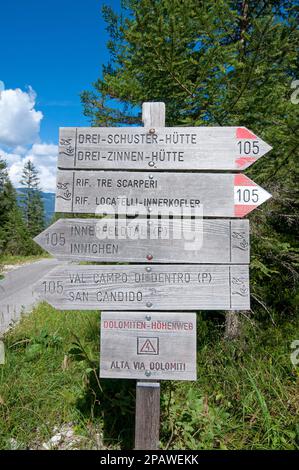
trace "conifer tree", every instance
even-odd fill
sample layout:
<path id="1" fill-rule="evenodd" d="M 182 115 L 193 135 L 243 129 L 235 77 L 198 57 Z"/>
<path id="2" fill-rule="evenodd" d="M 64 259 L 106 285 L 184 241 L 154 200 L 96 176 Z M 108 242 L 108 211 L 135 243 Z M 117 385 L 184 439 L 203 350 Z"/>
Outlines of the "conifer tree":
<path id="1" fill-rule="evenodd" d="M 0 253 L 5 249 L 6 241 L 6 232 L 5 227 L 9 218 L 11 211 L 17 206 L 16 193 L 10 180 L 8 176 L 7 165 L 5 161 L 0 158 Z"/>
<path id="2" fill-rule="evenodd" d="M 6 161 L 0 159 L 0 254 L 27 255 L 38 253 L 41 251 L 37 245 L 33 242 L 22 217 L 22 212 L 18 205 L 16 192 L 8 176 Z"/>
<path id="3" fill-rule="evenodd" d="M 10 212 L 6 223 L 4 228 L 6 241 L 5 248 L 5 254 L 26 256 L 28 255 L 39 254 L 42 250 L 36 245 L 32 239 L 27 227 L 24 222 L 20 208 L 16 205 Z"/>
<path id="4" fill-rule="evenodd" d="M 0 227 L 4 225 L 8 215 L 13 206 L 16 204 L 16 193 L 14 189 L 8 176 L 7 167 L 6 162 L 0 158 Z"/>
<path id="5" fill-rule="evenodd" d="M 36 167 L 29 159 L 24 165 L 22 177 L 20 182 L 24 189 L 22 192 L 21 201 L 21 206 L 25 223 L 31 237 L 33 237 L 40 233 L 44 229 L 45 223 L 44 207 L 39 187 L 40 181 Z"/>
<path id="6" fill-rule="evenodd" d="M 102 8 L 110 38 L 107 45 L 110 55 L 109 62 L 103 66 L 102 75 L 94 84 L 94 92 L 84 91 L 81 96 L 85 115 L 89 117 L 93 125 L 104 126 L 142 124 L 140 106 L 143 101 L 164 101 L 166 105 L 166 126 L 246 126 L 270 144 L 274 149 L 250 168 L 247 174 L 273 194 L 273 199 L 251 214 L 251 289 L 254 309 L 267 314 L 273 309 L 282 313 L 295 312 L 295 295 L 298 278 L 298 210 L 298 188 L 296 170 L 298 163 L 298 139 L 299 105 L 291 99 L 295 80 L 299 78 L 298 59 L 299 34 L 298 27 L 299 12 L 298 3 L 290 0 L 123 0 L 121 13 L 116 13 L 109 5 Z"/>

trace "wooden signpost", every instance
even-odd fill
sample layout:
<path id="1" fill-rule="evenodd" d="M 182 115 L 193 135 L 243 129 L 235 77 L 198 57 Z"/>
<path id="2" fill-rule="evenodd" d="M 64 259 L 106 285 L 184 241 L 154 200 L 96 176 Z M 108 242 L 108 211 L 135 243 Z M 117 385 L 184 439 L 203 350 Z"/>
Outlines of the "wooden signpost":
<path id="1" fill-rule="evenodd" d="M 83 219 L 61 219 L 35 238 L 39 245 L 61 260 L 136 263 L 125 265 L 84 265 L 64 264 L 55 269 L 37 283 L 35 291 L 57 309 L 101 310 L 101 340 L 100 377 L 105 378 L 137 378 L 136 394 L 135 449 L 157 449 L 159 444 L 160 392 L 159 380 L 196 380 L 196 329 L 195 314 L 189 310 L 246 310 L 250 308 L 249 289 L 249 222 L 240 219 L 272 196 L 241 173 L 219 173 L 213 172 L 229 170 L 239 171 L 248 167 L 272 148 L 245 127 L 165 128 L 165 103 L 143 103 L 143 127 L 119 128 L 62 128 L 60 132 L 56 201 L 56 212 L 95 214 L 102 217 Z M 201 173 L 192 170 L 208 170 Z"/>
<path id="2" fill-rule="evenodd" d="M 184 127 L 172 128 L 153 126 L 151 127 L 95 128 L 60 128 L 58 167 L 68 169 L 95 169 L 166 170 L 244 170 L 270 150 L 270 146 L 250 131 L 244 127 Z"/>
<path id="3" fill-rule="evenodd" d="M 138 312 L 128 312 L 124 315 L 117 312 L 103 312 L 101 316 L 101 342 L 100 365 L 100 378 L 118 378 L 164 380 L 196 380 L 196 313 L 184 313 Z"/>
<path id="4" fill-rule="evenodd" d="M 57 172 L 56 212 L 75 213 L 122 214 L 138 214 L 191 216 L 196 215 L 196 210 L 203 209 L 203 216 L 216 217 L 242 217 L 257 207 L 271 197 L 271 195 L 244 175 L 237 174 L 199 173 L 183 173 L 157 172 L 153 174 L 145 172 L 87 171 L 78 171 L 62 170 Z"/>
<path id="5" fill-rule="evenodd" d="M 244 264 L 249 263 L 249 220 L 197 219 L 152 219 L 148 220 L 143 218 L 133 219 L 113 219 L 105 217 L 101 219 L 60 219 L 40 234 L 34 239 L 41 247 L 57 258 L 65 260 L 95 261 L 104 262 L 110 261 L 119 262 L 144 262 L 191 263 Z"/>
<path id="6" fill-rule="evenodd" d="M 51 305 L 59 309 L 70 310 L 152 310 L 156 309 L 163 310 L 173 309 L 178 310 L 245 310 L 250 308 L 249 297 L 249 274 L 248 265 L 164 265 L 158 265 L 144 266 L 136 265 L 80 266 L 76 265 L 62 266 L 56 267 L 36 284 L 36 292 Z"/>

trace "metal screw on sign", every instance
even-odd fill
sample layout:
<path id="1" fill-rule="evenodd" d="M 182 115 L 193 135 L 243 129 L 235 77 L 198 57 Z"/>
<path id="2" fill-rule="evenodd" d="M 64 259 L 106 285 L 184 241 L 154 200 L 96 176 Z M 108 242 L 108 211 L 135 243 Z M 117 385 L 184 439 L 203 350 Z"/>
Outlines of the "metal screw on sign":
<path id="1" fill-rule="evenodd" d="M 145 374 L 148 378 L 149 377 L 151 376 L 151 372 L 147 370 L 146 372 L 145 370 Z"/>
<path id="2" fill-rule="evenodd" d="M 153 259 L 153 255 L 149 254 L 146 256 L 146 257 L 148 261 L 151 261 Z"/>
<path id="3" fill-rule="evenodd" d="M 151 272 L 151 268 L 150 267 L 146 267 L 146 270 L 147 272 Z"/>
<path id="4" fill-rule="evenodd" d="M 151 134 L 155 134 L 155 132 L 156 132 L 154 128 L 150 128 L 152 129 L 149 129 L 149 133 Z"/>
<path id="5" fill-rule="evenodd" d="M 151 308 L 153 304 L 151 302 L 147 302 L 146 305 L 148 308 Z"/>

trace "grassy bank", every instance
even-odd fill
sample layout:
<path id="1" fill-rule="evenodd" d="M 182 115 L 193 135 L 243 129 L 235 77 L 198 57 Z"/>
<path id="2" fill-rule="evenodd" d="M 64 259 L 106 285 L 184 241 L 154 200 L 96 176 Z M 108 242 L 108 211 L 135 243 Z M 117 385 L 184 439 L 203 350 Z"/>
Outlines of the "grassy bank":
<path id="1" fill-rule="evenodd" d="M 298 449 L 299 429 L 298 418 L 299 412 L 298 371 L 290 362 L 291 342 L 299 337 L 299 320 L 292 318 L 276 324 L 253 324 L 247 321 L 242 340 L 232 343 L 223 342 L 223 326 L 221 317 L 210 314 L 198 315 L 198 381 L 193 383 L 173 382 L 162 382 L 162 392 L 161 447 L 172 449 Z M 116 380 L 98 380 L 99 330 L 99 312 L 59 312 L 45 304 L 40 304 L 29 317 L 25 317 L 17 327 L 4 338 L 6 349 L 6 365 L 0 365 L 0 448 L 36 448 L 47 442 L 64 423 L 69 423 L 79 438 L 76 448 L 128 448 L 132 446 L 134 415 L 134 381 Z"/>

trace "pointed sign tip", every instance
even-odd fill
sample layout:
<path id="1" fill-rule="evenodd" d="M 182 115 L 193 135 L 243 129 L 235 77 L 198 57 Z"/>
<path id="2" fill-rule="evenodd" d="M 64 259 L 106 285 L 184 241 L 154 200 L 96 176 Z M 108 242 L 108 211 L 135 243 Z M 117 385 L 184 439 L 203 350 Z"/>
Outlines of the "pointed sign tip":
<path id="1" fill-rule="evenodd" d="M 243 217 L 255 209 L 273 196 L 245 175 L 241 174 L 236 174 L 234 180 L 234 203 L 235 201 L 234 209 L 235 217 Z"/>

